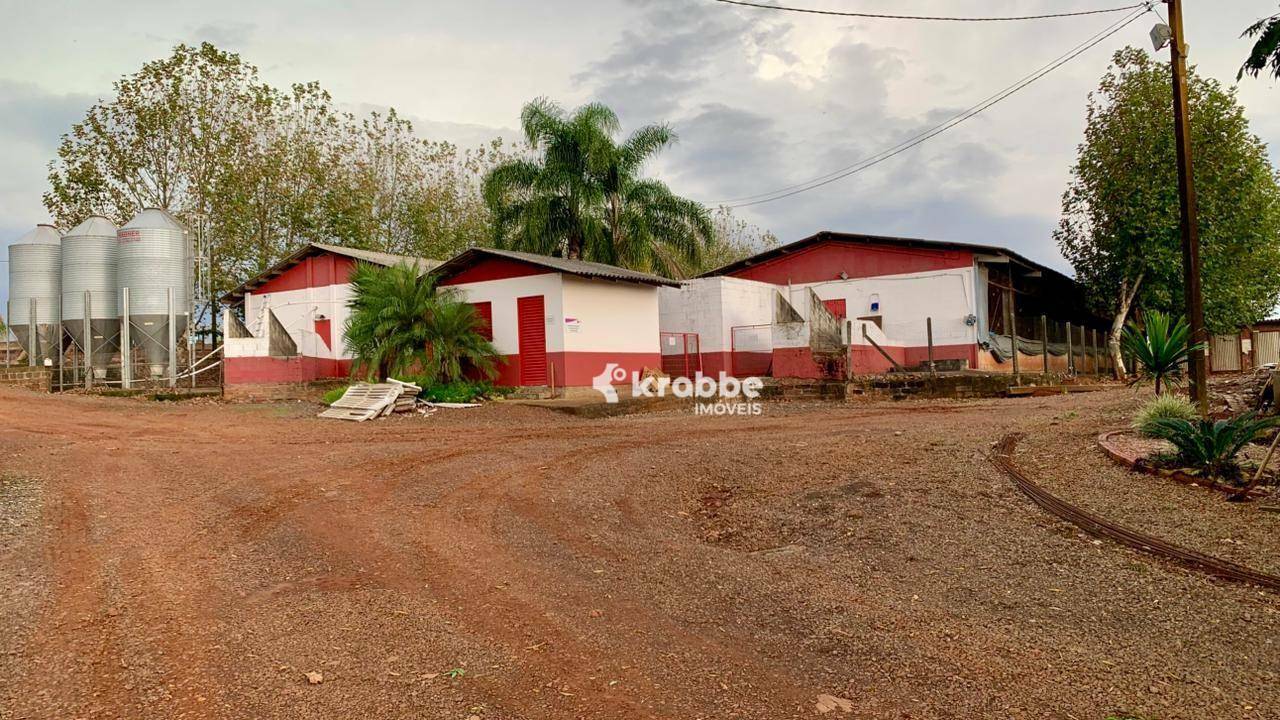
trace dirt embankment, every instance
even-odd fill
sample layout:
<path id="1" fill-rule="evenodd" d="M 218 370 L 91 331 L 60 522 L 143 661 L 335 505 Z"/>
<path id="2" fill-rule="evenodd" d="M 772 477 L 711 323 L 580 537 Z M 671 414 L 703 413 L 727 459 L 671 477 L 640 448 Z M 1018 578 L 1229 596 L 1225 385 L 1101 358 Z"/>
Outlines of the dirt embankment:
<path id="1" fill-rule="evenodd" d="M 1280 529 L 1236 506 L 1207 506 L 1205 495 L 1121 475 L 1090 443 L 1100 425 L 1122 425 L 1134 401 L 1127 391 L 1017 401 L 768 406 L 762 416 L 713 418 L 672 411 L 589 422 L 540 409 L 507 406 L 357 424 L 316 421 L 308 408 L 146 402 L 0 391 L 0 539 L 0 718 L 470 718 L 813 718 L 821 693 L 848 700 L 854 718 L 1100 718 L 1125 711 L 1155 718 L 1265 718 L 1278 716 L 1280 600 L 1249 588 L 1218 582 L 1083 537 L 1032 507 L 983 457 L 991 442 L 1014 428 L 1029 432 L 1017 459 L 1056 493 L 1129 521 L 1155 512 L 1149 529 L 1248 564 L 1274 563 Z"/>

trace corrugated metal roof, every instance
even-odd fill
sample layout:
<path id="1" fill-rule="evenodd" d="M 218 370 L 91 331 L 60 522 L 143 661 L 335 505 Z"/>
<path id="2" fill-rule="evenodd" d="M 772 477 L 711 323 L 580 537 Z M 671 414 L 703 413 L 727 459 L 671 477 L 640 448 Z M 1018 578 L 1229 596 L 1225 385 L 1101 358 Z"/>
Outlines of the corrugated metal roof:
<path id="1" fill-rule="evenodd" d="M 267 270 L 246 281 L 236 288 L 223 295 L 221 299 L 224 304 L 236 305 L 243 301 L 244 295 L 280 275 L 310 255 L 320 252 L 332 253 L 383 266 L 391 266 L 399 264 L 407 264 L 417 269 L 420 275 L 428 272 L 443 263 L 433 259 L 398 255 L 323 243 L 312 242 L 305 245 Z"/>
<path id="2" fill-rule="evenodd" d="M 578 276 L 654 285 L 679 286 L 680 282 L 672 279 L 601 263 L 554 257 L 525 252 L 490 248 L 471 248 L 449 260 L 433 270 L 435 274 L 446 276 L 466 268 L 484 256 L 501 257 L 535 265 L 555 271 Z"/>

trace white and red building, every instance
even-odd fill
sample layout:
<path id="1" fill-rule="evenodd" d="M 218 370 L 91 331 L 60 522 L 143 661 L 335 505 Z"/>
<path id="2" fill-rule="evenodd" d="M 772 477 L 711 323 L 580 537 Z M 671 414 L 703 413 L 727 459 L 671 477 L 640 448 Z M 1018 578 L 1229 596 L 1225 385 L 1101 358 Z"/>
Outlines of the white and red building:
<path id="1" fill-rule="evenodd" d="M 658 368 L 662 362 L 659 335 L 659 288 L 678 287 L 678 281 L 608 265 L 505 250 L 474 248 L 461 253 L 434 270 L 440 288 L 455 291 L 489 321 L 490 338 L 501 357 L 496 384 L 508 386 L 549 386 L 559 388 L 588 388 L 611 362 L 627 374 Z"/>
<path id="2" fill-rule="evenodd" d="M 1050 326 L 1051 354 L 1048 370 L 1065 369 L 1066 360 L 1052 334 L 1054 328 L 1097 326 L 1098 320 L 1086 312 L 1078 287 L 1070 278 L 1002 247 L 829 232 L 823 232 L 728 265 L 661 293 L 661 329 L 670 336 L 696 335 L 704 373 L 758 374 L 779 377 L 818 378 L 832 374 L 831 360 L 857 374 L 885 372 L 896 367 L 919 367 L 928 361 L 931 331 L 934 360 L 951 367 L 1006 372 L 1010 370 L 1006 304 L 1014 307 L 1023 369 L 1042 369 L 1044 356 L 1033 349 L 1042 314 Z"/>
<path id="3" fill-rule="evenodd" d="M 376 252 L 320 243 L 309 243 L 271 268 L 249 280 L 222 298 L 230 306 L 243 305 L 244 324 L 239 324 L 230 311 L 224 312 L 226 333 L 224 344 L 224 383 L 230 385 L 297 383 L 350 376 L 353 358 L 342 335 L 351 295 L 350 275 L 359 261 L 384 266 L 407 264 L 425 274 L 440 261 Z"/>

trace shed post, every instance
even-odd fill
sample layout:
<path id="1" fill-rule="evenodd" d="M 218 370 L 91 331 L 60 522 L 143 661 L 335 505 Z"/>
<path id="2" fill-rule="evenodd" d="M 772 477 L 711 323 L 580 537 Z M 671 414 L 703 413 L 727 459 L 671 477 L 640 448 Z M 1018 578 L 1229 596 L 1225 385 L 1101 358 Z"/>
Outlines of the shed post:
<path id="1" fill-rule="evenodd" d="M 851 381 L 853 376 L 853 356 L 852 352 L 853 342 L 852 320 L 846 319 L 846 342 L 845 346 L 846 372 L 846 381 Z"/>
<path id="2" fill-rule="evenodd" d="M 936 374 L 935 366 L 932 321 L 932 317 L 926 317 L 926 326 L 928 350 L 928 366 L 930 374 Z"/>
<path id="3" fill-rule="evenodd" d="M 1074 345 L 1072 336 L 1073 330 L 1071 322 L 1067 321 L 1065 325 L 1066 332 L 1067 358 L 1067 373 L 1075 375 L 1075 368 Z"/>
<path id="4" fill-rule="evenodd" d="M 1040 318 L 1040 328 L 1042 339 L 1042 372 L 1047 375 L 1050 371 L 1049 362 L 1049 345 L 1047 316 L 1042 314 Z"/>
<path id="5" fill-rule="evenodd" d="M 1016 328 L 1015 324 L 1014 291 L 1010 288 L 1005 290 L 1005 295 L 1006 299 L 1005 306 L 1006 324 L 1011 343 L 1012 371 L 1016 381 L 1020 374 L 1019 369 L 1019 357 Z"/>

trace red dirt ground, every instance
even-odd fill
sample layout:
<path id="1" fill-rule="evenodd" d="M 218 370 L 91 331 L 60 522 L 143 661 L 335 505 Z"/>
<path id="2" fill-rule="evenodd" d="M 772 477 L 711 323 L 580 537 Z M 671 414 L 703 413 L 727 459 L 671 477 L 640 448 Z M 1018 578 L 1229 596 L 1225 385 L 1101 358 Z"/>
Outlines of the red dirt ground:
<path id="1" fill-rule="evenodd" d="M 1099 429 L 1124 426 L 1137 400 L 1130 391 L 1003 401 L 825 405 L 769 404 L 762 416 L 709 418 L 678 411 L 587 421 L 539 408 L 504 405 L 355 424 L 315 420 L 313 406 L 246 406 L 41 395 L 0 389 L 0 718 L 814 718 L 821 693 L 850 700 L 853 718 L 1098 718 L 1127 713 L 1150 718 L 1280 718 L 1280 597 L 1204 577 L 1086 537 L 1031 505 L 984 458 L 992 442 L 1014 428 L 1030 434 L 1018 456 L 1030 475 L 1063 496 L 1105 513 L 1115 494 L 1124 522 L 1151 520 L 1185 544 L 1274 571 L 1280 547 L 1280 518 L 1119 470 L 1091 444 Z"/>

